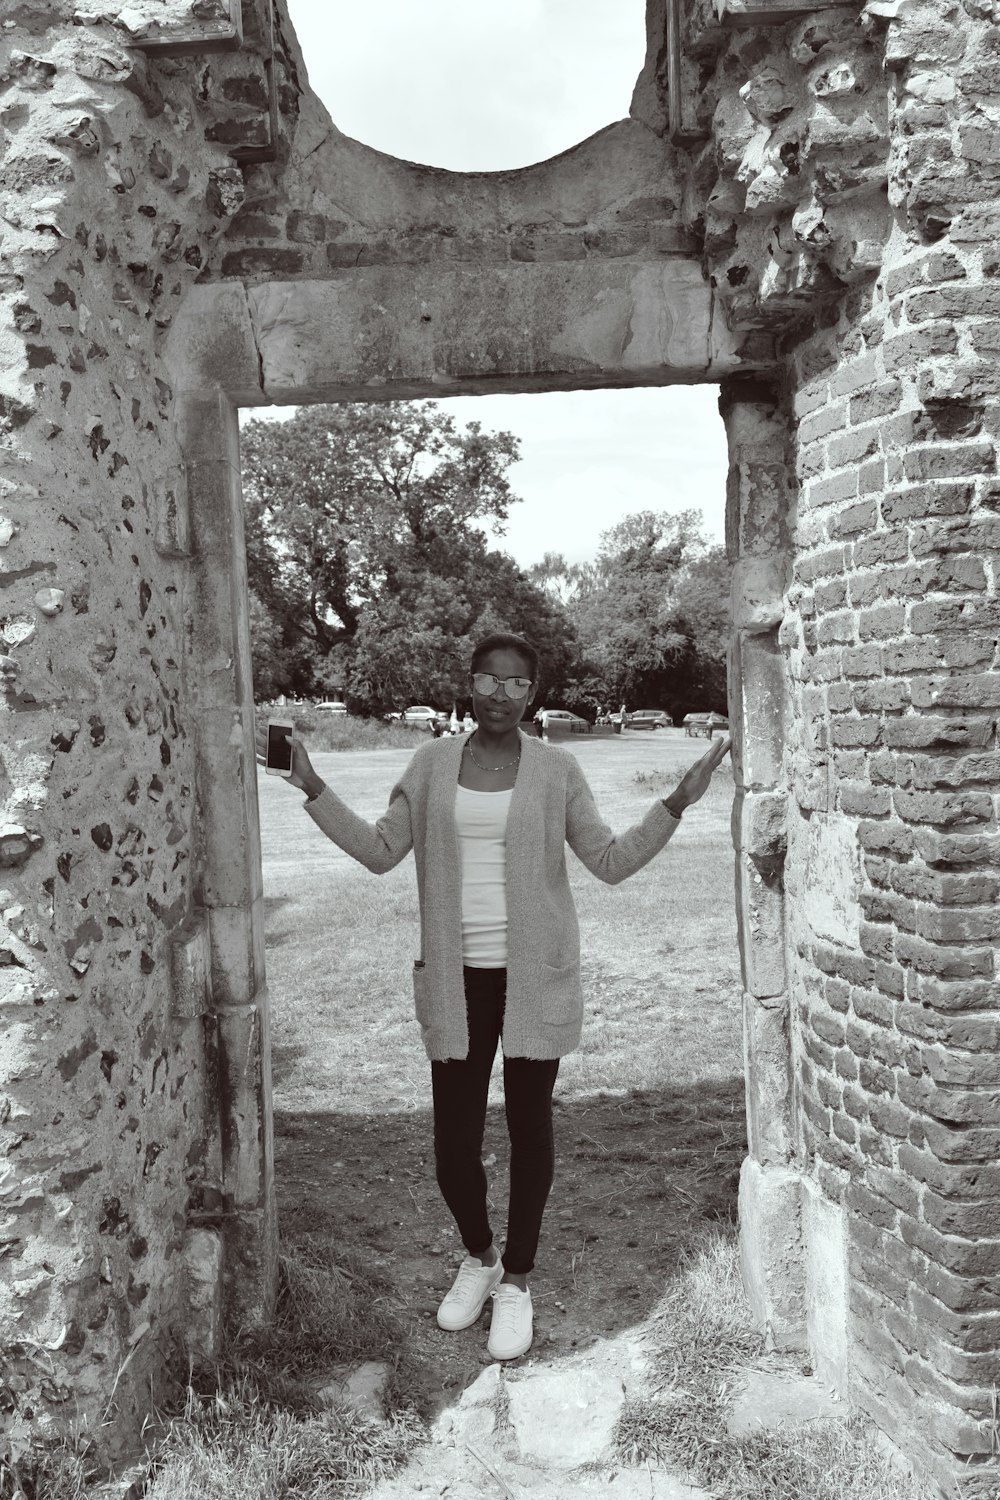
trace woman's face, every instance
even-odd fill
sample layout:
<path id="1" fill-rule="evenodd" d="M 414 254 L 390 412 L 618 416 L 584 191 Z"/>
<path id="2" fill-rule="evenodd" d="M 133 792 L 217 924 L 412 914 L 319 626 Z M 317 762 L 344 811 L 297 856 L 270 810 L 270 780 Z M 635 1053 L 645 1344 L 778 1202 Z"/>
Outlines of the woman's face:
<path id="1" fill-rule="evenodd" d="M 476 673 L 488 673 L 500 680 L 492 693 L 481 694 L 472 686 L 473 714 L 479 724 L 497 735 L 518 725 L 534 695 L 534 684 L 530 687 L 526 696 L 519 698 L 508 698 L 502 682 L 511 677 L 530 678 L 531 669 L 524 657 L 517 651 L 509 648 L 499 648 L 487 653 L 476 662 Z"/>

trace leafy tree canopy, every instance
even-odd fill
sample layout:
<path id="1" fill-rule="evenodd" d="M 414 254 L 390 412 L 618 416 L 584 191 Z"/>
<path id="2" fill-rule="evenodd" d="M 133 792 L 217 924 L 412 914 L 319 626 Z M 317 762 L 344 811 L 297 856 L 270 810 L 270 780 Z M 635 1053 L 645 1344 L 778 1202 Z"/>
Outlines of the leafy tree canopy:
<path id="1" fill-rule="evenodd" d="M 594 562 L 571 566 L 560 555 L 549 553 L 531 572 L 531 578 L 555 600 L 563 600 L 580 642 L 581 654 L 565 692 L 581 710 L 624 701 L 633 706 L 660 706 L 677 715 L 698 708 L 726 708 L 725 665 L 730 593 L 729 568 L 723 548 L 709 548 L 700 533 L 701 517 L 697 510 L 678 513 L 640 511 L 604 532 Z"/>
<path id="2" fill-rule="evenodd" d="M 284 676 L 285 690 L 306 694 L 345 685 L 355 707 L 374 712 L 424 699 L 443 706 L 467 695 L 467 662 L 475 639 L 496 628 L 529 635 L 542 653 L 549 677 L 563 675 L 574 643 L 565 613 L 504 554 L 488 550 L 486 532 L 502 534 L 513 496 L 506 473 L 518 457 L 518 440 L 508 433 L 485 433 L 476 421 L 461 428 L 431 403 L 391 403 L 379 406 L 339 405 L 303 409 L 286 422 L 249 422 L 243 433 L 243 457 L 248 567 L 255 607 L 254 664 L 258 695 L 270 694 Z"/>

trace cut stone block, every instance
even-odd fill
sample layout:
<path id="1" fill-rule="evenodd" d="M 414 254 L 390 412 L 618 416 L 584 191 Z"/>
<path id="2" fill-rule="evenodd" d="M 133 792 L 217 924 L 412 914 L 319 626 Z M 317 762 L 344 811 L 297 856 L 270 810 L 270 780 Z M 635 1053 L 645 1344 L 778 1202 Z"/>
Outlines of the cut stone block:
<path id="1" fill-rule="evenodd" d="M 812 931 L 818 937 L 856 949 L 859 944 L 861 916 L 859 901 L 862 887 L 862 857 L 855 820 L 843 815 L 814 813 L 809 819 L 804 872 L 802 879 L 804 913 Z"/>
<path id="2" fill-rule="evenodd" d="M 780 874 L 762 868 L 745 854 L 737 854 L 738 932 L 744 987 L 750 994 L 763 998 L 782 995 L 786 987 L 785 942 L 785 906 Z"/>
<path id="3" fill-rule="evenodd" d="M 848 1390 L 849 1354 L 849 1297 L 846 1214 L 843 1207 L 827 1198 L 813 1181 L 803 1179 L 802 1226 L 805 1257 L 806 1309 L 809 1348 L 816 1373 L 826 1384 L 842 1394 Z"/>
<path id="4" fill-rule="evenodd" d="M 846 1419 L 850 1408 L 820 1378 L 796 1373 L 780 1373 L 758 1370 L 749 1373 L 744 1379 L 727 1419 L 726 1428 L 731 1436 L 752 1436 L 761 1432 L 783 1431 L 819 1419 Z"/>
<path id="5" fill-rule="evenodd" d="M 209 927 L 206 912 L 197 912 L 184 930 L 174 938 L 171 951 L 172 991 L 172 1012 L 175 1016 L 190 1018 L 204 1014 L 211 1007 L 211 991 Z"/>
<path id="6" fill-rule="evenodd" d="M 734 634 L 731 664 L 731 711 L 736 717 L 741 748 L 741 781 L 747 789 L 769 790 L 782 787 L 784 780 L 783 765 L 785 697 L 785 665 L 779 650 L 776 631 L 751 635 L 741 632 Z"/>
<path id="7" fill-rule="evenodd" d="M 788 1162 L 792 1147 L 790 1114 L 791 1092 L 791 1065 L 787 995 L 764 1002 L 745 992 L 743 999 L 746 1102 L 750 1154 L 757 1162 L 766 1165 Z"/>
<path id="8" fill-rule="evenodd" d="M 185 1316 L 181 1322 L 180 1329 L 187 1352 L 197 1360 L 211 1360 L 218 1352 L 222 1335 L 223 1245 L 222 1237 L 214 1230 L 198 1228 L 187 1231 L 184 1236 L 182 1251 L 184 1272 Z"/>
<path id="9" fill-rule="evenodd" d="M 740 1261 L 742 1278 L 755 1323 L 769 1330 L 776 1347 L 802 1349 L 806 1343 L 805 1269 L 801 1227 L 802 1180 L 798 1173 L 785 1166 L 764 1166 L 747 1157 L 741 1171 L 739 1193 Z"/>
<path id="10" fill-rule="evenodd" d="M 735 627 L 751 634 L 772 630 L 780 625 L 784 612 L 784 594 L 789 564 L 784 553 L 770 556 L 752 556 L 739 559 L 734 568 L 732 584 L 732 620 Z"/>
<path id="11" fill-rule="evenodd" d="M 509 1413 L 521 1455 L 536 1462 L 558 1465 L 576 1465 L 597 1461 L 609 1455 L 614 1430 L 624 1399 L 622 1379 L 608 1371 L 592 1372 L 578 1367 L 561 1371 L 542 1371 L 511 1382 L 508 1387 Z"/>

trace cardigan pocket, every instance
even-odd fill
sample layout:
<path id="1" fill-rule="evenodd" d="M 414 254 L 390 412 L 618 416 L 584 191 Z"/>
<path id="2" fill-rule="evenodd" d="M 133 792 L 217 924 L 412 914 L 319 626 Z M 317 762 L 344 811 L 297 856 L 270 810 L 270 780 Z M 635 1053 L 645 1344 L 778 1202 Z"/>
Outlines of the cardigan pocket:
<path id="1" fill-rule="evenodd" d="M 541 1015 L 543 1022 L 556 1025 L 567 1024 L 579 1019 L 582 1012 L 580 966 L 578 962 L 562 967 L 557 967 L 542 963 L 540 970 L 541 996 Z"/>
<path id="2" fill-rule="evenodd" d="M 424 960 L 415 960 L 413 966 L 413 985 L 416 1017 L 421 1026 L 426 1028 L 429 1024 L 430 996 L 428 974 Z"/>

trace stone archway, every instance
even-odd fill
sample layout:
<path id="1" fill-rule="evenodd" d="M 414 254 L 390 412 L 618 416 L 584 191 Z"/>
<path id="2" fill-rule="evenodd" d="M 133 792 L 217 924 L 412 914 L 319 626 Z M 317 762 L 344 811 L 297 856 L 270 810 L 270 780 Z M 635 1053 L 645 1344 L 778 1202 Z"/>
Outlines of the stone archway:
<path id="1" fill-rule="evenodd" d="M 451 394 L 701 382 L 716 383 L 745 368 L 715 319 L 714 300 L 697 266 L 680 256 L 657 266 L 590 264 L 567 276 L 566 268 L 526 265 L 516 271 L 440 273 L 367 268 L 331 281 L 195 287 L 175 321 L 167 351 L 186 483 L 174 488 L 162 511 L 162 546 L 187 559 L 193 629 L 189 689 L 198 708 L 197 752 L 203 900 L 179 947 L 181 968 L 192 969 L 191 947 L 201 956 L 209 979 L 200 991 L 202 1015 L 217 1037 L 219 1166 L 223 1212 L 194 1213 L 187 1227 L 199 1254 L 220 1270 L 228 1318 L 242 1322 L 268 1315 L 276 1265 L 267 997 L 263 957 L 263 913 L 253 737 L 254 715 L 238 448 L 238 408 L 245 405 L 367 399 L 406 399 Z M 760 551 L 766 529 L 759 506 L 745 504 L 742 530 Z M 747 574 L 750 592 L 764 580 L 758 559 Z M 765 603 L 756 598 L 753 625 Z"/>

